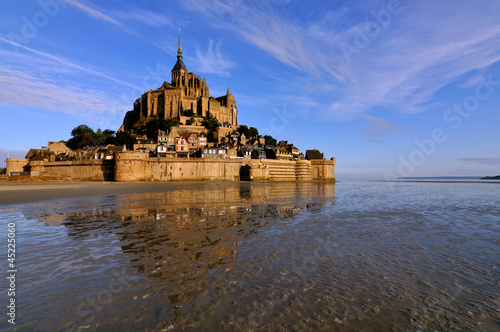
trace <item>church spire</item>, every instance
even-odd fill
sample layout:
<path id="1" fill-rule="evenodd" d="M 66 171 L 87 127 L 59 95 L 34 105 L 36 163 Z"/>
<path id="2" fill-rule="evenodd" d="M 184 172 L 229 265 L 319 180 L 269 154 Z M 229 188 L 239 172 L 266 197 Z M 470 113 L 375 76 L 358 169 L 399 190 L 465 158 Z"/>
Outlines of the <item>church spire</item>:
<path id="1" fill-rule="evenodd" d="M 182 60 L 183 56 L 182 54 L 181 37 L 180 32 L 181 28 L 179 28 L 179 38 L 178 45 L 177 58 L 181 60 Z"/>
<path id="2" fill-rule="evenodd" d="M 177 54 L 177 61 L 172 71 L 177 71 L 181 69 L 187 71 L 185 64 L 184 64 L 182 59 L 183 59 L 181 43 L 180 32 L 180 27 L 179 30 L 179 38 Z"/>

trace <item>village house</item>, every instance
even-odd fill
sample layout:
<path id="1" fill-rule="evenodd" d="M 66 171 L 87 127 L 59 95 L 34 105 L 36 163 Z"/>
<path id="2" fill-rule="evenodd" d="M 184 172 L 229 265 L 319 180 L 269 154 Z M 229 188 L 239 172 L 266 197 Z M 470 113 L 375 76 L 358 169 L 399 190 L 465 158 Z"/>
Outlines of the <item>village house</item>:
<path id="1" fill-rule="evenodd" d="M 241 146 L 246 145 L 248 140 L 244 134 L 243 132 L 239 137 L 239 143 Z"/>
<path id="2" fill-rule="evenodd" d="M 159 128 L 158 130 L 158 134 L 157 141 L 158 144 L 168 144 L 167 132 L 163 131 L 162 132 Z"/>
<path id="3" fill-rule="evenodd" d="M 176 139 L 175 147 L 176 151 L 176 154 L 177 158 L 189 158 L 189 144 L 187 140 L 182 136 L 180 136 L 180 137 Z"/>
<path id="4" fill-rule="evenodd" d="M 167 148 L 166 144 L 162 143 L 159 143 L 157 147 L 156 153 L 158 157 L 166 157 L 167 153 Z"/>
<path id="5" fill-rule="evenodd" d="M 226 156 L 229 158 L 234 159 L 238 158 L 237 149 L 233 147 L 234 148 L 231 148 L 227 149 Z"/>
<path id="6" fill-rule="evenodd" d="M 117 152 L 122 152 L 126 150 L 126 146 L 120 146 L 108 145 L 107 147 L 99 148 L 95 153 L 93 157 L 93 159 L 103 159 L 110 160 L 114 159 L 114 154 Z"/>
<path id="7" fill-rule="evenodd" d="M 226 156 L 226 149 L 219 147 L 210 147 L 206 147 L 200 148 L 195 154 L 197 158 L 207 158 L 214 159 L 225 158 Z"/>
<path id="8" fill-rule="evenodd" d="M 147 153 L 153 153 L 153 155 L 156 151 L 157 143 L 155 139 L 149 138 L 139 138 L 141 139 L 136 139 L 135 143 L 133 145 L 133 150 L 135 151 L 139 151 Z"/>
<path id="9" fill-rule="evenodd" d="M 191 153 L 196 152 L 194 151 L 198 150 L 198 137 L 197 135 L 193 133 L 188 137 L 189 151 Z"/>
<path id="10" fill-rule="evenodd" d="M 197 138 L 197 146 L 198 148 L 202 148 L 206 146 L 207 144 L 207 139 L 206 135 L 202 134 L 200 134 Z"/>
<path id="11" fill-rule="evenodd" d="M 251 159 L 267 159 L 265 150 L 259 149 L 253 149 L 251 153 Z"/>
<path id="12" fill-rule="evenodd" d="M 299 157 L 300 152 L 299 149 L 292 144 L 289 148 L 292 155 L 293 159 L 298 159 Z"/>
<path id="13" fill-rule="evenodd" d="M 243 146 L 243 147 L 240 146 L 238 150 L 238 156 L 245 159 L 251 159 L 251 149 L 248 147 Z"/>

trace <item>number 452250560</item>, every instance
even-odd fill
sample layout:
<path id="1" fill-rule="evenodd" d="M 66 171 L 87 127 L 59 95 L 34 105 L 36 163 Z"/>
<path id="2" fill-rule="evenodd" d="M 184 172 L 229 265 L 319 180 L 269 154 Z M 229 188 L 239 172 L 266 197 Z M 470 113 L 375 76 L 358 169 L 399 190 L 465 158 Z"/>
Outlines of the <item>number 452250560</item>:
<path id="1" fill-rule="evenodd" d="M 14 223 L 9 223 L 8 226 L 8 253 L 7 253 L 9 265 L 10 269 L 15 267 L 15 231 L 16 231 Z"/>

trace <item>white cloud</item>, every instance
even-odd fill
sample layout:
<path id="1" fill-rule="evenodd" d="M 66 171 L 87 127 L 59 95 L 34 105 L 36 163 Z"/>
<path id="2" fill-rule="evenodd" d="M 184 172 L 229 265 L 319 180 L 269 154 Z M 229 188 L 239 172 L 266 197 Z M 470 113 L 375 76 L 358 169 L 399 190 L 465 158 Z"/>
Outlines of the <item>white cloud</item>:
<path id="1" fill-rule="evenodd" d="M 237 65 L 235 63 L 225 58 L 220 50 L 221 46 L 221 41 L 217 42 L 214 49 L 214 41 L 210 39 L 209 42 L 207 51 L 201 51 L 198 47 L 195 52 L 196 58 L 192 60 L 195 67 L 199 72 L 206 74 L 217 74 L 223 76 L 229 76 L 229 70 L 235 67 Z"/>

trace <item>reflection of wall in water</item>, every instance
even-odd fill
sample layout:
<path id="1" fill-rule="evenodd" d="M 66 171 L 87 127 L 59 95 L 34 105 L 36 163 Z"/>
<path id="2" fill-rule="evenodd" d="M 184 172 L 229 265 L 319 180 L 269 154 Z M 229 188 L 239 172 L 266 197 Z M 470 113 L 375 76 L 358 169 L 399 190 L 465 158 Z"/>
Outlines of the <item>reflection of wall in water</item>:
<path id="1" fill-rule="evenodd" d="M 292 202 L 296 200 L 322 198 L 334 198 L 335 194 L 335 183 L 309 182 L 291 182 L 271 183 L 263 182 L 259 183 L 241 182 L 203 182 L 194 184 L 188 188 L 183 188 L 161 193 L 148 193 L 134 194 L 123 196 L 118 200 L 118 204 L 123 201 L 124 206 L 119 208 L 132 208 L 136 206 L 144 207 L 144 201 L 147 201 L 148 207 L 153 201 L 156 205 L 171 206 L 191 207 L 212 206 L 228 206 L 232 204 L 236 206 L 241 203 L 246 203 L 257 204 L 270 201 L 277 202 Z"/>

